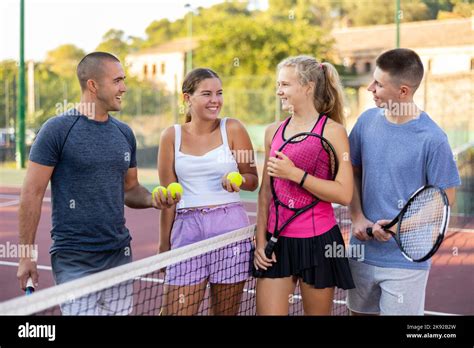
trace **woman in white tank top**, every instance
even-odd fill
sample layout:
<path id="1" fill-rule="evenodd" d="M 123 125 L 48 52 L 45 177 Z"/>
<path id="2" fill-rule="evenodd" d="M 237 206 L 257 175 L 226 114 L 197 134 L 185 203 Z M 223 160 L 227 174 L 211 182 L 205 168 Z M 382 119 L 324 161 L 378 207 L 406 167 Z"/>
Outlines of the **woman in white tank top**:
<path id="1" fill-rule="evenodd" d="M 188 108 L 185 124 L 169 127 L 162 133 L 158 157 L 160 182 L 164 187 L 172 182 L 178 182 L 183 186 L 184 192 L 180 202 L 176 207 L 161 210 L 159 248 L 160 253 L 187 245 L 244 227 L 250 224 L 238 192 L 242 190 L 254 191 L 258 185 L 258 178 L 250 138 L 245 128 L 238 120 L 217 118 L 223 105 L 222 84 L 217 74 L 209 69 L 198 68 L 190 72 L 185 78 L 182 89 L 184 100 Z M 164 303 L 161 312 L 166 315 L 196 315 L 209 282 L 211 287 L 210 314 L 229 315 L 237 314 L 245 281 L 250 275 L 251 241 L 244 241 L 229 249 L 240 250 L 232 255 L 220 255 L 218 261 L 211 264 L 210 257 L 201 257 L 188 262 L 170 266 L 166 270 Z M 226 180 L 227 173 L 239 171 L 244 180 L 240 188 Z"/>

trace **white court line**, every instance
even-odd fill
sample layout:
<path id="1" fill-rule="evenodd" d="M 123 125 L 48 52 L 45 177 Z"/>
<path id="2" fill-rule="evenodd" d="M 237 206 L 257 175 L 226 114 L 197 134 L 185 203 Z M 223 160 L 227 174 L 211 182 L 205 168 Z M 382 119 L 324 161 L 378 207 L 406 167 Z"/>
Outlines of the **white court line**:
<path id="1" fill-rule="evenodd" d="M 459 232 L 464 233 L 474 233 L 474 229 L 461 229 L 451 228 L 449 229 L 448 230 L 448 234 L 451 233 Z"/>
<path id="2" fill-rule="evenodd" d="M 1 261 L 0 262 L 0 266 L 8 266 L 17 267 L 19 264 L 15 262 Z M 52 270 L 51 266 L 39 265 L 37 265 L 37 268 L 43 270 Z"/>
<path id="3" fill-rule="evenodd" d="M 0 198 L 9 199 L 16 199 L 20 198 L 20 195 L 14 195 L 4 194 L 0 194 Z"/>
<path id="4" fill-rule="evenodd" d="M 0 199 L 19 199 L 20 197 L 20 195 L 2 194 L 0 194 Z M 254 200 L 244 199 L 240 200 L 245 203 L 258 203 Z M 44 197 L 43 201 L 50 202 L 51 200 L 51 198 L 49 197 Z"/>
<path id="5" fill-rule="evenodd" d="M 456 314 L 440 312 L 432 311 L 426 311 L 425 309 L 424 313 L 425 315 L 438 316 L 462 316 L 462 314 Z"/>
<path id="6" fill-rule="evenodd" d="M 19 199 L 20 197 L 20 195 L 14 195 L 4 194 L 0 194 L 0 199 Z M 43 200 L 43 202 L 51 202 L 51 198 L 49 197 L 44 197 Z"/>
<path id="7" fill-rule="evenodd" d="M 5 203 L 0 203 L 0 208 L 5 207 L 11 206 L 19 204 L 19 200 L 13 200 L 15 201 L 3 202 Z"/>
<path id="8" fill-rule="evenodd" d="M 17 199 L 17 200 L 10 202 L 0 203 L 0 208 L 14 205 L 19 203 L 19 199 L 20 197 L 19 195 L 1 194 L 0 195 L 0 199 Z M 464 233 L 474 233 L 474 229 L 463 229 L 449 228 L 448 233 L 454 231 Z M 351 224 L 351 220 L 349 219 L 345 219 L 341 221 L 340 220 L 340 224 Z M 254 212 L 247 212 L 247 215 L 251 217 L 256 217 L 258 213 Z M 242 202 L 249 203 L 257 203 L 253 200 L 245 199 L 242 199 Z M 44 197 L 43 202 L 51 202 L 51 198 L 49 197 Z"/>
<path id="9" fill-rule="evenodd" d="M 253 203 L 257 204 L 257 201 L 252 199 L 241 199 L 242 202 L 247 203 Z"/>
<path id="10" fill-rule="evenodd" d="M 0 203 L 0 208 L 10 206 L 15 205 L 19 203 L 19 200 L 15 200 L 13 201 L 2 203 Z M 10 195 L 0 194 L 0 199 L 17 199 L 21 196 L 17 195 Z M 256 217 L 257 216 L 256 212 L 247 212 L 247 215 L 252 217 Z M 43 202 L 51 202 L 51 198 L 49 197 L 45 197 L 43 200 Z"/>

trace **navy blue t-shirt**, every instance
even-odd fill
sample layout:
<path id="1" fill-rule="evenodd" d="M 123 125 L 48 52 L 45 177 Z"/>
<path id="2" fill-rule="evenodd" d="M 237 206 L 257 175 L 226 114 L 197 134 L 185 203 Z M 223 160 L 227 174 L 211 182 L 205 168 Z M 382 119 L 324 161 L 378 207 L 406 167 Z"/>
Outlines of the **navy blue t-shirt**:
<path id="1" fill-rule="evenodd" d="M 110 116 L 104 123 L 92 120 L 73 109 L 61 115 L 49 119 L 42 127 L 31 149 L 29 160 L 39 164 L 55 167 L 51 179 L 52 203 L 52 228 L 51 232 L 53 243 L 49 252 L 64 250 L 103 251 L 118 249 L 127 245 L 131 239 L 129 232 L 125 225 L 124 208 L 124 181 L 128 169 L 136 166 L 136 141 L 132 130 L 125 124 Z"/>

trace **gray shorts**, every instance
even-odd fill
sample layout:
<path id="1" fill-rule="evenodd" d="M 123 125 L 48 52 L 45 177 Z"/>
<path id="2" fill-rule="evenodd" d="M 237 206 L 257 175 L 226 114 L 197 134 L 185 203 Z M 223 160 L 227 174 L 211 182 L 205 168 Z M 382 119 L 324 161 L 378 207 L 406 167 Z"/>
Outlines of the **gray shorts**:
<path id="1" fill-rule="evenodd" d="M 54 280 L 57 285 L 128 263 L 132 261 L 131 246 L 127 246 L 117 250 L 102 252 L 90 252 L 71 250 L 58 250 L 51 255 L 51 262 Z M 131 312 L 133 303 L 133 281 L 128 281 L 80 298 L 72 298 L 68 301 L 60 305 L 61 311 L 63 315 L 126 315 Z"/>
<path id="2" fill-rule="evenodd" d="M 424 315 L 425 293 L 429 270 L 420 270 L 378 267 L 350 259 L 349 263 L 356 288 L 348 290 L 347 305 L 349 309 L 354 312 L 366 314 L 395 315 Z"/>

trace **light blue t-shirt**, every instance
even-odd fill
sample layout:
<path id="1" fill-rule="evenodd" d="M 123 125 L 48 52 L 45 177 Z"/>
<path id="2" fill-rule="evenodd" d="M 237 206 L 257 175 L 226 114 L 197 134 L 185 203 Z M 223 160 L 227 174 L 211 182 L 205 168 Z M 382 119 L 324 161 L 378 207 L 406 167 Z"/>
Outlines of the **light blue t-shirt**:
<path id="1" fill-rule="evenodd" d="M 386 119 L 383 108 L 373 108 L 363 112 L 350 134 L 350 142 L 351 160 L 353 165 L 361 168 L 362 172 L 361 202 L 364 215 L 372 222 L 382 219 L 392 220 L 406 203 L 411 194 L 424 185 L 435 185 L 444 189 L 460 185 L 460 179 L 454 158 L 446 135 L 438 125 L 423 111 L 418 118 L 403 124 L 393 124 Z M 381 267 L 419 269 L 429 269 L 430 265 L 429 261 L 418 263 L 411 262 L 404 258 L 393 238 L 386 242 L 380 242 L 376 240 L 360 241 L 351 235 L 350 244 L 357 250 L 361 250 L 357 244 L 364 244 L 364 263 Z"/>
<path id="2" fill-rule="evenodd" d="M 115 250 L 122 248 L 130 243 L 131 237 L 125 225 L 124 208 L 124 182 L 128 169 L 136 166 L 136 143 L 132 130 L 125 124 L 110 116 L 104 123 L 92 120 L 73 109 L 63 114 L 49 119 L 42 127 L 30 151 L 30 160 L 42 165 L 55 167 L 51 179 L 52 207 L 52 234 L 53 244 L 49 252 L 53 253 L 57 250 L 74 250 L 96 252 Z"/>

